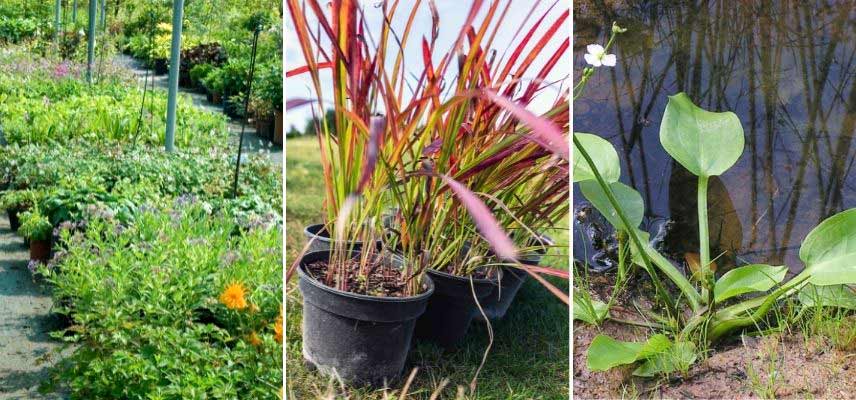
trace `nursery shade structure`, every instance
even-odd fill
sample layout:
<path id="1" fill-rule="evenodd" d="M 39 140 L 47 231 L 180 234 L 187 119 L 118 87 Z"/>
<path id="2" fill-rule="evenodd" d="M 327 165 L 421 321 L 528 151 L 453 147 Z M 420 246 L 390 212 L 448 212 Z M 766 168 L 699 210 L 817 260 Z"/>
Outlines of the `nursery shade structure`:
<path id="1" fill-rule="evenodd" d="M 167 119 L 166 123 L 165 142 L 166 151 L 170 152 L 174 151 L 174 141 L 178 84 L 182 28 L 184 0 L 173 0 L 173 21 L 171 51 L 168 90 Z"/>

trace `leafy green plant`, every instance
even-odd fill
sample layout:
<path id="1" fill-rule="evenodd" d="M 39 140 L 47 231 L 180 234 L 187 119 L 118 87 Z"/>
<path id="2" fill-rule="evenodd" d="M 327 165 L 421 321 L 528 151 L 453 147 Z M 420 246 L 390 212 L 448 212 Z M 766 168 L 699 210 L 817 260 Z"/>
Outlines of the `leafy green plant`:
<path id="1" fill-rule="evenodd" d="M 644 266 L 653 277 L 662 272 L 679 288 L 692 313 L 688 318 L 672 312 L 658 319 L 668 322 L 667 331 L 674 335 L 673 348 L 680 348 L 685 343 L 706 347 L 719 341 L 739 329 L 750 328 L 758 324 L 780 298 L 795 294 L 808 283 L 816 285 L 839 285 L 856 283 L 856 266 L 851 259 L 853 237 L 856 233 L 856 209 L 844 211 L 822 222 L 804 240 L 799 254 L 806 265 L 805 270 L 784 284 L 786 268 L 758 264 L 739 267 L 716 279 L 708 267 L 707 228 L 706 197 L 707 177 L 723 172 L 737 160 L 734 154 L 743 150 L 710 141 L 711 136 L 742 143 L 734 137 L 742 132 L 735 127 L 733 114 L 719 114 L 706 112 L 689 103 L 685 95 L 678 95 L 671 97 L 664 119 L 670 120 L 661 126 L 661 137 L 665 148 L 692 172 L 699 174 L 699 224 L 703 272 L 697 279 L 700 292 L 681 275 L 670 262 L 649 245 L 634 247 L 635 262 Z M 647 237 L 639 229 L 639 201 L 630 188 L 607 183 L 599 173 L 596 160 L 610 159 L 609 155 L 590 157 L 589 149 L 595 154 L 597 146 L 587 147 L 575 137 L 576 150 L 582 155 L 595 180 L 584 180 L 580 187 L 590 187 L 582 192 L 592 203 L 617 229 L 631 237 L 635 236 L 638 243 L 647 243 Z M 641 345 L 616 344 L 606 339 L 594 341 L 589 349 L 589 366 L 595 368 L 642 361 L 651 362 L 641 351 Z M 657 372 L 666 373 L 679 369 L 677 364 L 660 363 L 651 367 Z M 733 304 L 729 300 L 743 294 L 771 291 Z M 660 270 L 647 269 L 652 264 Z M 718 153 L 712 148 L 727 149 Z M 704 142 L 693 140 L 705 136 Z M 592 189 L 595 182 L 600 191 Z M 586 177 L 585 169 L 580 176 Z M 672 305 L 679 309 L 679 303 Z"/>
<path id="2" fill-rule="evenodd" d="M 41 213 L 37 206 L 36 207 L 20 214 L 21 225 L 18 230 L 18 233 L 30 240 L 42 241 L 50 239 L 53 227 L 48 218 Z"/>
<path id="3" fill-rule="evenodd" d="M 234 221 L 210 214 L 200 203 L 178 209 L 152 209 L 141 214 L 135 225 L 123 227 L 108 219 L 92 218 L 84 234 L 63 230 L 60 238 L 67 248 L 54 267 L 40 269 L 52 285 L 59 311 L 73 320 L 73 326 L 54 335 L 66 341 L 79 344 L 59 367 L 56 384 L 67 385 L 73 397 L 146 399 L 151 398 L 239 398 L 276 399 L 282 384 L 281 253 L 282 231 L 275 227 L 260 227 L 235 235 Z"/>
<path id="4" fill-rule="evenodd" d="M 395 38 L 389 24 L 398 9 L 384 3 L 380 40 L 372 43 L 361 39 L 365 23 L 355 3 L 334 7 L 329 18 L 316 0 L 302 6 L 296 1 L 287 2 L 306 64 L 287 72 L 286 76 L 309 73 L 317 96 L 316 101 L 294 100 L 296 105 L 312 104 L 316 116 L 326 115 L 319 70 L 330 68 L 333 74 L 333 122 L 319 118 L 314 124 L 319 132 L 326 190 L 326 223 L 341 247 L 358 240 L 368 242 L 381 238 L 383 213 L 396 208 L 396 234 L 386 244 L 414 262 L 406 271 L 412 291 L 419 287 L 419 277 L 429 267 L 469 276 L 484 264 L 488 253 L 505 263 L 516 258 L 515 242 L 503 228 L 517 230 L 516 242 L 527 243 L 535 236 L 524 230 L 535 214 L 541 216 L 544 227 L 567 211 L 566 162 L 570 159 L 561 128 L 568 125 L 568 105 L 561 95 L 544 115 L 535 115 L 524 108 L 545 85 L 543 79 L 567 48 L 567 40 L 559 44 L 559 49 L 532 83 L 524 84 L 512 76 L 523 76 L 568 16 L 563 13 L 534 49 L 522 54 L 533 33 L 518 42 L 507 59 L 494 63 L 487 58 L 493 34 L 503 26 L 501 18 L 487 18 L 478 24 L 478 35 L 463 28 L 451 49 L 441 50 L 435 44 L 439 18 L 432 6 L 432 40 L 423 40 L 424 68 L 421 79 L 408 96 L 403 95 L 408 75 L 392 40 L 407 42 L 409 31 Z M 445 87 L 455 88 L 447 95 L 441 95 L 441 80 L 460 53 L 460 75 Z M 312 34 L 316 23 L 307 19 L 310 14 L 325 27 L 322 39 Z M 359 59 L 353 61 L 337 50 L 336 46 L 356 46 L 360 49 L 348 52 Z M 531 191 L 536 182 L 549 189 L 539 198 Z M 330 21 L 353 20 L 337 31 L 330 28 Z M 472 24 L 480 4 L 473 4 L 465 28 Z M 488 6 L 490 15 L 500 12 L 499 4 Z M 460 257 L 466 247 L 472 251 L 473 257 Z M 376 115 L 382 103 L 386 115 Z M 470 41 L 468 50 L 462 47 L 467 37 Z M 502 228 L 497 215 L 508 225 Z M 413 22 L 417 7 L 409 15 Z"/>
<path id="5" fill-rule="evenodd" d="M 757 328 L 780 299 L 795 295 L 812 286 L 837 288 L 856 283 L 856 264 L 853 257 L 856 252 L 856 209 L 846 210 L 825 220 L 812 230 L 804 240 L 799 253 L 806 269 L 785 283 L 787 267 L 756 264 L 738 267 L 717 278 L 710 267 L 707 212 L 707 186 L 709 177 L 722 174 L 738 160 L 743 150 L 743 130 L 737 117 L 731 112 L 716 113 L 703 110 L 692 103 L 687 95 L 681 93 L 670 97 L 660 129 L 660 140 L 667 152 L 689 171 L 698 176 L 698 206 L 700 254 L 700 273 L 688 279 L 666 258 L 648 243 L 648 234 L 639 229 L 644 205 L 639 195 L 631 188 L 619 183 L 620 167 L 614 150 L 608 142 L 588 134 L 575 133 L 573 138 L 575 155 L 581 156 L 574 166 L 574 181 L 579 182 L 582 193 L 616 230 L 619 238 L 630 238 L 631 262 L 638 265 L 651 277 L 656 289 L 655 297 L 666 315 L 653 310 L 643 310 L 644 314 L 658 322 L 664 333 L 653 336 L 647 343 L 620 342 L 603 335 L 596 337 L 588 351 L 588 367 L 594 370 L 604 370 L 619 365 L 643 362 L 634 374 L 645 376 L 683 371 L 695 361 L 696 352 L 713 345 L 739 330 Z M 846 305 L 856 297 L 850 290 L 823 289 L 828 295 L 813 300 Z M 661 281 L 663 275 L 681 292 L 677 299 L 672 298 Z M 582 83 L 575 88 L 575 98 L 581 95 L 590 72 L 586 72 Z M 609 45 L 622 29 L 614 25 Z"/>

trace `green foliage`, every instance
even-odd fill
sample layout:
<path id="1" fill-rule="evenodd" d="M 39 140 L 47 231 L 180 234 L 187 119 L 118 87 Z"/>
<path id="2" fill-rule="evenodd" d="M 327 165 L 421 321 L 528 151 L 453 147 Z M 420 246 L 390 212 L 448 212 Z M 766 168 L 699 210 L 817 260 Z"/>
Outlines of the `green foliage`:
<path id="1" fill-rule="evenodd" d="M 695 105 L 685 93 L 679 93 L 670 97 L 660 127 L 660 140 L 665 150 L 677 161 L 695 175 L 705 177 L 720 175 L 732 166 L 742 154 L 744 146 L 744 134 L 740 121 L 734 113 L 730 112 L 717 113 L 704 110 Z"/>
<path id="2" fill-rule="evenodd" d="M 801 259 L 806 266 L 804 273 L 811 274 L 810 283 L 817 285 L 827 285 L 852 284 L 856 283 L 856 207 L 837 214 L 823 221 L 808 234 L 804 240 L 799 253 Z"/>
<path id="3" fill-rule="evenodd" d="M 824 305 L 848 308 L 852 306 L 853 292 L 845 286 L 856 282 L 856 209 L 847 210 L 831 217 L 819 224 L 804 240 L 799 254 L 807 267 L 798 276 L 783 284 L 788 267 L 756 264 L 739 267 L 726 273 L 716 282 L 707 266 L 709 262 L 707 244 L 707 177 L 721 174 L 737 161 L 743 147 L 742 128 L 732 113 L 711 113 L 694 106 L 684 94 L 671 97 L 661 129 L 661 140 L 667 151 L 689 170 L 699 176 L 699 227 L 702 265 L 710 275 L 701 275 L 701 297 L 687 279 L 663 256 L 648 244 L 648 234 L 637 229 L 644 207 L 638 193 L 620 183 L 609 183 L 604 179 L 595 181 L 594 173 L 584 173 L 580 188 L 583 194 L 607 219 L 616 229 L 645 244 L 643 254 L 634 248 L 633 261 L 645 267 L 649 261 L 679 288 L 693 311 L 691 317 L 656 318 L 669 323 L 664 327 L 676 336 L 674 342 L 661 335 L 655 335 L 644 344 L 619 342 L 605 336 L 596 338 L 589 350 L 589 367 L 594 370 L 604 370 L 618 365 L 643 362 L 634 374 L 646 376 L 687 370 L 696 358 L 696 347 L 713 344 L 739 329 L 756 327 L 780 298 L 798 293 L 802 303 L 811 306 Z M 594 160 L 610 159 L 615 149 L 590 144 L 578 149 L 582 155 L 588 155 L 587 168 L 599 168 Z M 729 304 L 741 294 L 770 292 Z M 632 226 L 628 228 L 618 215 L 623 215 Z M 653 352 L 644 350 L 653 346 L 659 350 Z M 648 269 L 656 283 L 657 275 Z M 611 163 L 603 163 L 604 168 L 611 168 Z M 807 282 L 818 286 L 806 286 Z M 652 358 L 651 353 L 660 354 Z"/>
<path id="4" fill-rule="evenodd" d="M 609 308 L 607 304 L 593 299 L 588 292 L 574 289 L 573 296 L 573 319 L 583 321 L 593 325 L 600 325 L 609 315 Z"/>
<path id="5" fill-rule="evenodd" d="M 642 343 L 618 341 L 606 335 L 598 335 L 593 339 L 587 352 L 587 367 L 593 371 L 605 371 L 620 365 L 630 364 L 636 362 L 644 345 Z"/>
<path id="6" fill-rule="evenodd" d="M 819 286 L 811 284 L 807 284 L 799 291 L 798 296 L 799 301 L 805 306 L 810 307 L 833 307 L 852 310 L 856 310 L 856 294 L 853 289 L 846 285 L 841 285 Z"/>
<path id="7" fill-rule="evenodd" d="M 53 285 L 56 304 L 65 304 L 58 311 L 72 318 L 74 325 L 65 332 L 65 340 L 82 344 L 61 364 L 58 377 L 75 398 L 238 398 L 275 399 L 282 384 L 281 364 L 282 346 L 277 342 L 274 329 L 281 311 L 281 229 L 260 227 L 235 236 L 234 222 L 210 213 L 200 205 L 143 212 L 133 226 L 123 226 L 110 219 L 93 218 L 84 233 L 63 230 L 61 239 L 67 248 L 54 267 L 40 270 Z M 218 299 L 226 286 L 238 281 L 246 290 L 247 308 L 231 309 Z"/>
<path id="8" fill-rule="evenodd" d="M 139 115 L 144 93 L 139 88 L 108 80 L 89 88 L 73 77 L 54 79 L 45 75 L 22 80 L 0 79 L 0 98 L 0 115 L 4 116 L 4 133 L 8 143 L 66 143 L 73 139 L 77 140 L 84 139 L 94 143 L 117 143 L 133 142 L 156 145 L 163 144 L 163 132 L 165 128 L 167 97 L 164 91 L 156 90 L 147 94 L 142 122 Z M 207 148 L 224 146 L 227 137 L 226 118 L 222 115 L 195 108 L 188 97 L 180 96 L 178 106 L 176 145 L 183 148 Z"/>
<path id="9" fill-rule="evenodd" d="M 53 227 L 48 218 L 41 213 L 37 207 L 24 212 L 19 215 L 21 224 L 17 232 L 24 237 L 31 240 L 49 240 Z"/>
<path id="10" fill-rule="evenodd" d="M 624 212 L 632 228 L 638 228 L 642 221 L 644 216 L 644 203 L 640 194 L 632 188 L 618 181 L 609 184 L 610 189 L 618 202 L 619 206 Z M 617 210 L 613 207 L 604 191 L 596 181 L 590 180 L 580 182 L 580 189 L 583 194 L 600 213 L 618 230 L 625 231 L 626 229 L 619 217 Z"/>
<path id="11" fill-rule="evenodd" d="M 714 298 L 717 303 L 725 300 L 745 293 L 756 292 L 764 292 L 774 287 L 784 279 L 787 272 L 787 267 L 783 266 L 773 266 L 761 264 L 753 264 L 736 268 L 731 270 L 726 273 L 716 281 L 714 292 Z"/>
<path id="12" fill-rule="evenodd" d="M 652 335 L 645 343 L 617 341 L 605 335 L 599 335 L 594 338 L 587 352 L 587 367 L 593 371 L 605 371 L 617 366 L 643 362 L 640 366 L 634 370 L 633 375 L 649 377 L 679 371 L 683 372 L 687 371 L 697 358 L 695 345 L 691 342 L 683 341 L 673 341 L 663 334 Z"/>
<path id="13" fill-rule="evenodd" d="M 612 145 L 607 141 L 595 135 L 586 133 L 574 133 L 574 137 L 578 140 L 584 150 L 592 157 L 595 168 L 606 182 L 617 182 L 620 177 L 620 165 L 617 153 Z M 588 164 L 580 152 L 579 148 L 575 143 L 574 147 L 573 182 L 579 182 L 596 179 L 593 170 Z"/>
<path id="14" fill-rule="evenodd" d="M 35 38 L 44 25 L 39 23 L 39 20 L 32 18 L 11 18 L 5 15 L 0 15 L 0 42 L 4 42 L 17 44 L 28 39 Z"/>

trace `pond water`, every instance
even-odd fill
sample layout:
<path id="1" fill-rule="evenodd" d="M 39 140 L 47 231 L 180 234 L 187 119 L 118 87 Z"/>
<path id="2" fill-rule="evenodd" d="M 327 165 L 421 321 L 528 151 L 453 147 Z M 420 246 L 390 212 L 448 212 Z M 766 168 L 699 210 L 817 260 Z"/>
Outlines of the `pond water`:
<path id="1" fill-rule="evenodd" d="M 725 252 L 719 265 L 759 262 L 788 266 L 793 273 L 804 268 L 798 256 L 800 242 L 816 224 L 838 211 L 856 206 L 856 57 L 856 5 L 855 1 L 575 1 L 574 40 L 575 78 L 584 66 L 585 44 L 606 43 L 613 20 L 629 30 L 615 42 L 616 68 L 600 68 L 589 84 L 584 97 L 574 103 L 574 131 L 596 133 L 615 144 L 622 162 L 622 181 L 636 188 L 646 201 L 647 217 L 674 220 L 666 241 L 674 254 L 697 251 L 696 178 L 669 157 L 659 142 L 659 126 L 669 95 L 684 91 L 701 107 L 713 111 L 735 111 L 744 126 L 746 149 L 736 165 L 720 177 L 710 180 L 709 197 L 712 256 Z M 575 208 L 583 198 L 575 187 Z"/>

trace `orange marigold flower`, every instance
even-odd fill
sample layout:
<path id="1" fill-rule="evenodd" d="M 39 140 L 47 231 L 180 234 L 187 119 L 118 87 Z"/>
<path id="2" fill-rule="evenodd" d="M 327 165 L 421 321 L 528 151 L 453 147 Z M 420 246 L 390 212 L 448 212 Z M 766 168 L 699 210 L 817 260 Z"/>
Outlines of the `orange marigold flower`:
<path id="1" fill-rule="evenodd" d="M 248 335 L 247 339 L 250 344 L 257 347 L 261 345 L 262 345 L 262 341 L 255 331 L 253 331 Z"/>
<path id="2" fill-rule="evenodd" d="M 274 325 L 275 338 L 277 342 L 282 343 L 283 337 L 283 322 L 282 309 L 280 314 L 277 318 Z"/>
<path id="3" fill-rule="evenodd" d="M 245 297 L 247 291 L 243 284 L 239 282 L 233 282 L 227 286 L 219 298 L 220 302 L 230 309 L 237 310 L 245 309 L 248 305 Z"/>

